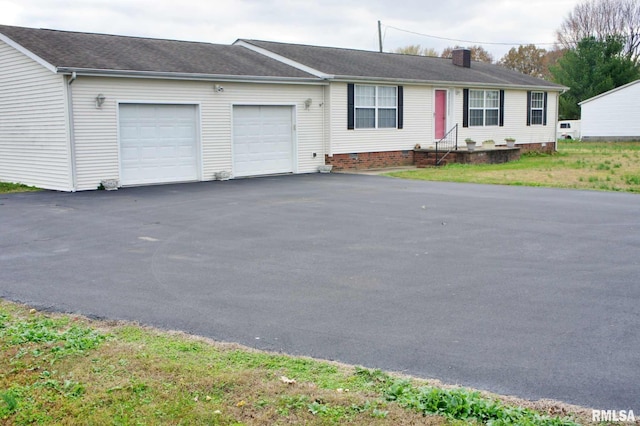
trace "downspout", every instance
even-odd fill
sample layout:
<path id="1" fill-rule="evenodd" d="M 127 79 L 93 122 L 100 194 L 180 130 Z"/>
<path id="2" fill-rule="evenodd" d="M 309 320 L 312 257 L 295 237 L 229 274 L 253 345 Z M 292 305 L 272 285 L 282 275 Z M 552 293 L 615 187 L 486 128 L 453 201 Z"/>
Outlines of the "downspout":
<path id="1" fill-rule="evenodd" d="M 330 128 L 331 124 L 331 108 L 326 106 L 327 93 L 328 91 L 329 99 L 331 99 L 331 83 L 329 80 L 328 83 L 323 89 L 323 132 L 325 140 L 326 154 L 329 158 L 333 157 L 332 137 L 332 133 Z M 327 128 L 327 120 L 329 124 L 329 128 Z"/>
<path id="2" fill-rule="evenodd" d="M 556 152 L 558 152 L 558 141 L 557 137 L 559 118 L 559 102 L 560 96 L 567 91 L 563 89 L 563 90 L 556 95 L 556 111 L 554 127 L 554 132 L 553 132 L 555 144 L 554 143 L 555 151 Z"/>
<path id="3" fill-rule="evenodd" d="M 325 104 L 326 98 L 326 91 L 328 86 L 324 86 L 322 89 L 322 124 L 323 144 L 324 148 L 323 159 L 323 164 L 326 164 L 326 158 L 329 154 L 330 151 L 328 137 L 328 133 L 326 127 L 326 115 L 327 109 Z"/>
<path id="4" fill-rule="evenodd" d="M 71 86 L 77 78 L 75 70 L 68 79 L 67 82 L 68 121 L 69 127 L 69 148 L 71 164 L 72 186 L 72 192 L 76 192 L 77 188 L 76 160 L 75 145 L 74 116 L 72 91 Z"/>

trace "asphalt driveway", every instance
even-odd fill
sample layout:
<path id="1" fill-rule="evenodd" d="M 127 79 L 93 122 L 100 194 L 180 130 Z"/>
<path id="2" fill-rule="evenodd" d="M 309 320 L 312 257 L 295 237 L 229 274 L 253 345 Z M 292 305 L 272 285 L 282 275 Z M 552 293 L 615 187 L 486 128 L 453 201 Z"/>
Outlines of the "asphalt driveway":
<path id="1" fill-rule="evenodd" d="M 75 193 L 46 192 L 0 195 L 0 297 L 54 310 L 79 313 L 93 317 L 130 320 L 266 349 L 341 361 L 422 376 L 531 399 L 552 398 L 601 409 L 640 410 L 640 195 L 545 189 L 405 181 L 377 176 L 316 174 Z"/>

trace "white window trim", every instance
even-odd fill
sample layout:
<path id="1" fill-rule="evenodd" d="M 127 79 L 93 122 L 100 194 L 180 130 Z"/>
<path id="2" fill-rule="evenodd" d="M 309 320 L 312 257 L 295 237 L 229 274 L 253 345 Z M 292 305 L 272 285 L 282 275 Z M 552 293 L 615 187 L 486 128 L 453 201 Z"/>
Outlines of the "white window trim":
<path id="1" fill-rule="evenodd" d="M 468 113 L 469 117 L 469 127 L 498 127 L 500 123 L 500 90 L 490 90 L 470 89 L 469 94 L 469 109 Z M 471 107 L 471 97 L 472 92 L 483 92 L 483 107 Z M 487 107 L 487 92 L 496 92 L 498 95 L 498 107 Z M 472 124 L 471 119 L 471 112 L 472 110 L 476 111 L 481 110 L 482 112 L 482 125 Z M 486 111 L 497 111 L 498 115 L 498 120 L 496 124 L 486 124 Z"/>
<path id="2" fill-rule="evenodd" d="M 354 87 L 354 129 L 359 130 L 391 129 L 398 129 L 398 86 L 390 85 L 356 84 Z M 374 106 L 358 106 L 357 101 L 357 87 L 374 87 Z M 359 109 L 374 109 L 374 127 L 358 127 L 357 113 L 355 112 Z M 395 89 L 395 106 L 379 106 L 379 87 L 390 87 Z M 379 110 L 391 110 L 391 109 L 395 110 L 395 126 L 391 127 L 379 127 Z"/>
<path id="3" fill-rule="evenodd" d="M 531 94 L 530 120 L 530 126 L 542 126 L 544 123 L 544 92 L 536 91 L 532 91 Z M 539 107 L 534 107 L 534 95 L 541 95 L 541 100 L 540 98 L 541 106 Z M 540 111 L 540 123 L 534 123 L 534 111 Z"/>

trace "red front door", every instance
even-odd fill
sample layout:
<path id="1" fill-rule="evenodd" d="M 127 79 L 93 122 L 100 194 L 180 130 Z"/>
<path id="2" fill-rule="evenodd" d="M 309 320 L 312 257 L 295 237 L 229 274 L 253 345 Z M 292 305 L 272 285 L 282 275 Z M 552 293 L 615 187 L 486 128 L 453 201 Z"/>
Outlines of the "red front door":
<path id="1" fill-rule="evenodd" d="M 446 106 L 447 90 L 435 90 L 435 108 L 434 117 L 435 139 L 437 140 L 441 139 L 445 136 L 446 130 Z"/>

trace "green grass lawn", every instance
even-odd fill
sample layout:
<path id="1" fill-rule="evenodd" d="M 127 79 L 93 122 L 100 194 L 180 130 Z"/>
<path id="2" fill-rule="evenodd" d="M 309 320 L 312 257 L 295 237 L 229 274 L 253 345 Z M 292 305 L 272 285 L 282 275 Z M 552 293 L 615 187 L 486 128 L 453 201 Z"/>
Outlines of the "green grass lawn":
<path id="1" fill-rule="evenodd" d="M 35 187 L 19 184 L 3 182 L 0 182 L 0 193 L 9 193 L 20 192 L 35 191 L 39 191 L 40 189 Z"/>
<path id="2" fill-rule="evenodd" d="M 552 155 L 543 155 L 534 153 L 526 154 L 518 161 L 501 164 L 469 165 L 457 164 L 406 171 L 389 173 L 385 175 L 402 178 L 423 180 L 530 186 L 536 186 L 640 193 L 640 142 L 588 143 L 561 140 L 558 144 L 558 151 Z M 24 185 L 0 182 L 0 193 L 35 191 L 40 189 Z"/>
<path id="3" fill-rule="evenodd" d="M 316 425 L 452 425 L 483 424 L 492 420 L 494 425 L 575 425 L 576 419 L 589 420 L 585 410 L 557 403 L 532 403 L 455 387 L 444 387 L 436 383 L 393 376 L 383 372 L 310 359 L 263 352 L 232 344 L 223 344 L 174 332 L 163 332 L 127 323 L 106 323 L 70 315 L 46 314 L 0 299 L 0 423 L 12 425 L 40 424 L 81 425 L 243 425 L 303 424 Z M 552 417 L 539 411 L 566 416 Z"/>
<path id="4" fill-rule="evenodd" d="M 473 165 L 453 164 L 437 168 L 433 167 L 408 171 L 388 173 L 387 175 L 402 178 L 436 181 L 467 182 L 474 183 L 531 186 L 538 186 L 581 189 L 611 191 L 640 192 L 640 142 L 588 143 L 565 141 L 559 143 L 557 152 L 552 155 L 526 154 L 518 161 L 500 164 Z"/>

